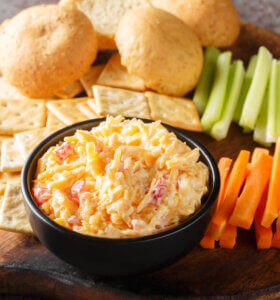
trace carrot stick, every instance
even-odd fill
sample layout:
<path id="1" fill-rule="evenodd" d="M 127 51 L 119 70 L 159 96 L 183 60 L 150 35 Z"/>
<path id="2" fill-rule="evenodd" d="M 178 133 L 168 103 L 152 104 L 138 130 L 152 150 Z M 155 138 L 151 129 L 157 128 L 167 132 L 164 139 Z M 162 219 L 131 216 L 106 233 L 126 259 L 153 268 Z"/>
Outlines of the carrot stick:
<path id="1" fill-rule="evenodd" d="M 252 155 L 251 162 L 252 164 L 256 163 L 256 162 L 259 158 L 262 153 L 269 154 L 269 150 L 265 148 L 257 147 L 256 147 L 253 152 Z"/>
<path id="2" fill-rule="evenodd" d="M 220 189 L 218 197 L 216 201 L 216 205 L 215 210 L 216 212 L 218 210 L 223 201 L 227 182 L 228 176 L 232 161 L 232 159 L 224 157 L 223 157 L 219 160 L 218 165 L 218 167 L 220 175 Z M 201 241 L 200 244 L 202 248 L 213 249 L 215 248 L 215 241 L 213 237 L 209 236 L 208 231 L 207 229 L 205 236 Z"/>
<path id="3" fill-rule="evenodd" d="M 248 177 L 251 171 L 251 167 L 253 167 L 251 165 L 253 164 L 249 163 L 248 163 L 246 168 L 245 179 Z"/>
<path id="4" fill-rule="evenodd" d="M 233 166 L 231 173 L 230 173 L 226 190 L 224 200 L 219 209 L 215 212 L 211 223 L 209 229 L 209 235 L 213 237 L 215 240 L 219 240 L 220 237 L 233 210 L 238 196 L 243 184 L 245 179 L 247 166 L 250 156 L 250 152 L 245 150 L 241 150 Z"/>
<path id="5" fill-rule="evenodd" d="M 268 184 L 265 189 L 255 215 L 254 224 L 256 241 L 258 250 L 259 249 L 269 249 L 271 246 L 273 234 L 271 226 L 267 228 L 263 227 L 261 224 L 262 217 L 263 215 L 267 200 L 269 184 Z"/>
<path id="6" fill-rule="evenodd" d="M 232 163 L 232 159 L 226 157 L 222 157 L 219 161 L 218 163 L 218 167 L 220 175 L 220 189 L 216 203 L 216 206 L 215 211 L 217 211 L 223 202 L 225 194 L 226 186 L 227 181 L 230 169 Z"/>
<path id="7" fill-rule="evenodd" d="M 274 234 L 272 241 L 271 246 L 275 248 L 280 248 L 280 217 L 278 217 L 276 224 L 276 232 Z"/>
<path id="8" fill-rule="evenodd" d="M 270 185 L 269 188 L 268 197 L 264 213 L 262 220 L 262 226 L 268 228 L 279 215 L 279 208 L 280 180 L 280 137 L 278 137 L 276 143 L 272 169 Z"/>
<path id="9" fill-rule="evenodd" d="M 219 242 L 219 246 L 222 248 L 224 248 L 233 249 L 236 243 L 237 233 L 237 227 L 229 224 L 227 224 L 220 238 Z"/>
<path id="10" fill-rule="evenodd" d="M 247 178 L 251 170 L 252 164 L 254 164 L 258 159 L 261 153 L 264 153 L 269 154 L 269 150 L 265 148 L 257 147 L 256 147 L 253 152 L 252 154 L 251 163 L 249 163 L 247 164 L 246 177 Z"/>
<path id="11" fill-rule="evenodd" d="M 245 183 L 244 187 L 240 196 L 237 200 L 235 207 L 229 221 L 231 225 L 237 226 L 248 230 L 251 226 L 253 222 L 256 210 L 260 201 L 266 186 L 269 181 L 272 167 L 273 159 L 269 154 L 261 153 L 259 158 L 253 165 L 252 163 L 251 171 Z"/>
<path id="12" fill-rule="evenodd" d="M 215 247 L 215 241 L 211 236 L 205 235 L 201 241 L 200 240 L 200 245 L 202 248 L 209 249 L 214 249 Z"/>

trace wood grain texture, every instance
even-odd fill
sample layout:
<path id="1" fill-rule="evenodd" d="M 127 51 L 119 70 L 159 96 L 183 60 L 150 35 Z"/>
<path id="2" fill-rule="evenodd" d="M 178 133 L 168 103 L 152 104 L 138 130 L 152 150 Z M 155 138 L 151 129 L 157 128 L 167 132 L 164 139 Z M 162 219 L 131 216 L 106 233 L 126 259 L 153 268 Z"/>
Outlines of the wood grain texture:
<path id="1" fill-rule="evenodd" d="M 138 299 L 148 298 L 159 299 L 198 299 L 257 299 L 280 299 L 280 252 L 274 249 L 261 251 L 256 249 L 254 233 L 240 230 L 237 244 L 234 250 L 219 249 L 209 250 L 202 249 L 198 246 L 190 253 L 176 263 L 167 268 L 149 274 L 124 278 L 104 278 L 91 275 L 69 265 L 58 259 L 32 237 L 0 231 L 0 293 L 18 294 L 42 297 L 49 299 L 125 299 L 129 298 Z M 192 134 L 208 148 L 217 160 L 222 156 L 236 157 L 241 148 L 251 150 L 258 144 L 252 143 L 252 134 L 243 134 L 241 129 L 233 123 L 228 138 L 218 143 L 211 138 L 201 133 Z M 232 48 L 236 57 L 246 60 L 251 55 L 255 53 L 260 44 L 267 45 L 273 53 L 279 57 L 278 52 L 280 48 L 276 47 L 280 42 L 280 37 L 258 28 L 256 35 L 255 27 L 243 27 L 242 35 Z M 244 46 L 250 38 L 250 47 Z M 271 35 L 276 40 L 271 43 Z"/>

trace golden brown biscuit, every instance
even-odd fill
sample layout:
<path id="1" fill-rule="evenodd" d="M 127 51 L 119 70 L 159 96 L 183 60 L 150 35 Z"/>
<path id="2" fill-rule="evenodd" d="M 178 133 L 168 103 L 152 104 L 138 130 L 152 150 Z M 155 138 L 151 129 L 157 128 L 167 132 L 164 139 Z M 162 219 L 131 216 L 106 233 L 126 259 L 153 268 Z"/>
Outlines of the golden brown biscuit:
<path id="1" fill-rule="evenodd" d="M 129 73 L 138 76 L 144 80 L 145 86 L 161 93 L 170 95 L 181 96 L 193 89 L 197 82 L 201 72 L 203 61 L 203 57 L 202 48 L 198 38 L 186 24 L 173 15 L 159 9 L 151 7 L 136 9 L 127 13 L 120 21 L 116 35 L 116 41 L 121 57 L 121 63 L 127 67 Z"/>
<path id="2" fill-rule="evenodd" d="M 219 47 L 230 46 L 237 39 L 240 29 L 240 22 L 238 14 L 230 0 L 175 0 L 150 0 L 153 6 L 167 11 L 175 15 L 189 25 L 198 36 L 203 46 L 214 46 Z"/>
<path id="3" fill-rule="evenodd" d="M 91 21 L 97 33 L 98 41 L 98 46 L 99 50 L 116 49 L 116 45 L 114 39 L 118 24 L 123 15 L 128 11 L 133 9 L 142 7 L 146 6 L 150 6 L 149 0 L 60 0 L 60 5 L 71 6 L 75 6 L 85 14 Z"/>
<path id="4" fill-rule="evenodd" d="M 88 69 L 96 57 L 97 51 L 97 39 L 96 34 L 91 23 L 85 15 L 77 9 L 54 5 L 42 5 L 32 7 L 22 11 L 8 22 L 5 23 L 0 33 L 0 67 L 1 71 L 9 83 L 17 88 L 24 94 L 30 97 L 37 98 L 49 97 L 65 86 L 80 78 Z"/>

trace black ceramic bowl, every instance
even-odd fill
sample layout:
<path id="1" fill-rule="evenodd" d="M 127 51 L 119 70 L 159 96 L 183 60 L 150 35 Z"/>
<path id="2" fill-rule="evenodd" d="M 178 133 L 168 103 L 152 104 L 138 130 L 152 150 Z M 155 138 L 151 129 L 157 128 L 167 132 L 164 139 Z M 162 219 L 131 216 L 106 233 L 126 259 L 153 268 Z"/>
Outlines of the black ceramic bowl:
<path id="1" fill-rule="evenodd" d="M 86 236 L 67 229 L 57 224 L 47 217 L 37 206 L 33 200 L 31 194 L 32 181 L 36 170 L 37 161 L 47 150 L 51 146 L 56 144 L 66 136 L 73 135 L 76 129 L 83 129 L 87 130 L 99 125 L 99 123 L 106 119 L 101 119 L 89 120 L 66 127 L 54 133 L 42 141 L 34 150 L 30 155 L 25 164 L 22 173 L 22 189 L 26 205 L 26 209 L 29 220 L 33 230 L 41 242 L 45 246 L 58 257 L 67 262 L 91 273 L 102 275 L 122 275 L 137 274 L 155 270 L 168 265 L 192 249 L 199 243 L 206 229 L 210 219 L 210 211 L 218 194 L 220 182 L 219 174 L 216 163 L 209 152 L 198 142 L 184 131 L 176 129 L 168 125 L 164 125 L 169 131 L 173 131 L 180 140 L 184 141 L 192 148 L 199 147 L 201 154 L 201 159 L 208 167 L 210 172 L 209 187 L 208 195 L 204 197 L 202 206 L 196 213 L 183 223 L 169 230 L 157 234 L 135 238 L 115 239 Z M 142 120 L 145 122 L 151 122 L 148 120 Z"/>

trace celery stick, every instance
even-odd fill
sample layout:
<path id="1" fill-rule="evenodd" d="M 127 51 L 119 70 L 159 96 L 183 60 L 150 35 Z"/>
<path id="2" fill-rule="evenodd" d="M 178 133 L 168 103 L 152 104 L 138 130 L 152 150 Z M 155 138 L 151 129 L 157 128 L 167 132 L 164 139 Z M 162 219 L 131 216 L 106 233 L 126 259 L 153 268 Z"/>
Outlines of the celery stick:
<path id="1" fill-rule="evenodd" d="M 211 136 L 215 138 L 216 140 L 220 140 L 224 139 L 227 135 L 232 119 L 239 97 L 245 73 L 243 62 L 238 60 L 233 63 L 230 71 L 228 87 L 227 86 L 226 101 L 225 106 L 223 110 L 221 119 L 216 123 L 214 125 L 211 130 Z"/>
<path id="2" fill-rule="evenodd" d="M 275 126 L 276 130 L 275 134 L 276 136 L 280 136 L 280 89 L 279 91 L 280 83 L 280 63 L 278 60 L 277 65 L 279 66 L 277 66 L 279 70 L 278 75 L 277 81 L 278 85 L 278 88 L 276 96 L 276 121 L 275 119 L 276 124 Z"/>
<path id="3" fill-rule="evenodd" d="M 207 47 L 205 52 L 204 61 L 202 72 L 195 91 L 193 101 L 195 104 L 200 115 L 204 112 L 210 93 L 211 88 L 214 78 L 217 60 L 220 53 L 220 52 L 217 48 L 211 47 Z"/>
<path id="4" fill-rule="evenodd" d="M 276 117 L 277 105 L 277 101 L 278 79 L 280 67 L 280 66 L 275 58 L 272 62 L 268 89 L 268 110 L 267 131 L 267 141 L 271 142 L 275 142 L 276 130 Z"/>
<path id="5" fill-rule="evenodd" d="M 271 64 L 272 60 L 272 56 L 270 52 L 263 46 L 259 48 L 256 68 L 250 88 L 246 97 L 239 124 L 240 126 L 249 128 L 253 130 L 257 121 L 260 111 L 264 97 L 265 90 L 268 82 Z"/>
<path id="6" fill-rule="evenodd" d="M 254 141 L 266 146 L 270 146 L 271 144 L 268 142 L 267 137 L 267 130 L 268 110 L 268 92 L 266 91 L 262 105 L 262 112 L 259 116 L 256 124 L 253 136 Z"/>
<path id="7" fill-rule="evenodd" d="M 248 92 L 252 81 L 256 66 L 257 60 L 257 55 L 255 55 L 251 57 L 245 76 L 241 91 L 238 103 L 236 107 L 236 108 L 233 119 L 236 123 L 239 123 L 242 111 L 243 106 Z"/>
<path id="8" fill-rule="evenodd" d="M 216 121 L 218 121 L 221 115 L 225 100 L 225 95 L 228 81 L 230 66 L 230 64 L 232 53 L 228 51 L 219 55 L 217 63 L 214 81 L 211 91 L 208 103 L 207 102 L 206 108 L 203 115 L 201 119 L 201 123 L 204 130 L 206 131 L 210 129 Z"/>

